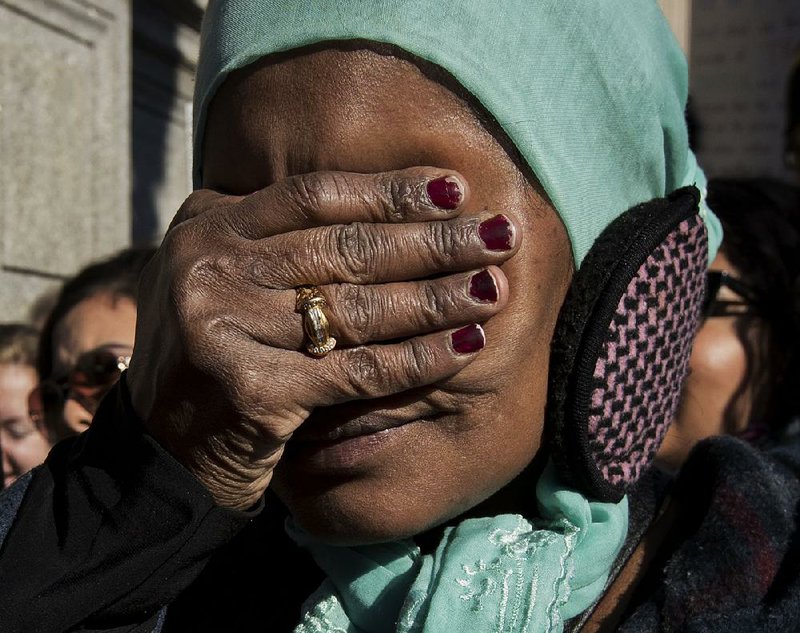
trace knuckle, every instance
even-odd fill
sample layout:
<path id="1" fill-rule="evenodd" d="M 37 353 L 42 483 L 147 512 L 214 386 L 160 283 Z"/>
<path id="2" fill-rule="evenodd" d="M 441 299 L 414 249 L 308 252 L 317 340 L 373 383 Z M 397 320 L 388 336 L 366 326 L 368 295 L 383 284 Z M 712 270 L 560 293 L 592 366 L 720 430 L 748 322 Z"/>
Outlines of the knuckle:
<path id="1" fill-rule="evenodd" d="M 413 214 L 417 206 L 420 199 L 420 191 L 423 185 L 405 179 L 389 178 L 385 185 L 387 191 L 389 204 L 387 205 L 386 214 L 388 220 L 394 222 L 400 222 Z"/>
<path id="2" fill-rule="evenodd" d="M 185 241 L 183 237 L 176 234 L 166 238 L 165 243 L 162 247 L 166 253 L 167 269 L 166 267 L 168 295 L 174 305 L 179 308 L 188 300 L 192 299 L 195 291 L 192 287 L 191 275 L 192 262 L 191 255 L 182 247 L 181 242 Z"/>
<path id="3" fill-rule="evenodd" d="M 446 221 L 442 222 L 435 222 L 427 224 L 429 246 L 435 265 L 444 267 L 452 264 L 469 240 L 469 228 L 462 223 Z"/>
<path id="4" fill-rule="evenodd" d="M 200 256 L 187 263 L 184 269 L 184 276 L 187 283 L 191 288 L 216 287 L 224 280 L 229 280 L 236 277 L 235 272 L 236 266 L 234 256 L 226 253 L 213 253 Z"/>
<path id="5" fill-rule="evenodd" d="M 361 343 L 369 339 L 368 334 L 379 319 L 376 313 L 378 307 L 372 295 L 362 286 L 355 284 L 342 284 L 339 288 L 340 295 L 335 305 L 342 308 L 337 320 L 346 331 L 339 334 L 346 334 L 352 342 Z"/>
<path id="6" fill-rule="evenodd" d="M 199 215 L 205 210 L 206 204 L 207 192 L 203 190 L 198 190 L 190 194 L 184 201 L 179 208 L 170 225 L 170 230 L 174 229 L 184 222 Z"/>
<path id="7" fill-rule="evenodd" d="M 360 398 L 369 398 L 376 397 L 390 392 L 392 385 L 387 368 L 375 350 L 369 347 L 363 347 L 354 350 L 350 355 L 345 374 L 348 386 L 353 395 Z"/>
<path id="8" fill-rule="evenodd" d="M 336 183 L 329 178 L 316 172 L 295 176 L 287 180 L 286 185 L 290 196 L 294 203 L 308 215 L 317 216 L 320 208 L 336 194 Z"/>
<path id="9" fill-rule="evenodd" d="M 431 368 L 436 360 L 434 351 L 419 340 L 412 339 L 398 347 L 391 353 L 379 352 L 373 347 L 363 347 L 352 350 L 344 372 L 346 379 L 345 393 L 347 397 L 362 398 L 374 398 L 404 390 L 426 382 Z"/>
<path id="10" fill-rule="evenodd" d="M 219 225 L 208 217 L 182 223 L 172 227 L 166 232 L 159 250 L 161 256 L 171 263 L 188 261 L 195 257 L 200 253 L 218 248 L 221 242 L 227 239 L 226 235 L 221 231 Z"/>
<path id="11" fill-rule="evenodd" d="M 170 229 L 165 235 L 162 242 L 161 249 L 166 255 L 170 259 L 181 257 L 194 248 L 194 232 L 191 226 L 186 224 L 178 224 Z"/>
<path id="12" fill-rule="evenodd" d="M 262 263 L 254 262 L 255 269 L 274 287 L 293 287 L 306 284 L 318 284 L 321 280 L 326 280 L 342 266 L 335 256 L 336 250 L 331 247 L 331 235 L 336 229 L 324 229 L 326 230 L 305 235 L 303 245 L 299 246 L 297 241 L 291 241 L 272 252 L 263 254 Z"/>
<path id="13" fill-rule="evenodd" d="M 243 258 L 241 265 L 244 278 L 248 280 L 255 285 L 265 287 L 274 287 L 289 284 L 290 277 L 285 269 L 294 260 L 271 249 L 263 249 L 258 253 Z"/>
<path id="14" fill-rule="evenodd" d="M 344 274 L 356 283 L 364 283 L 370 280 L 378 264 L 377 259 L 377 254 L 384 251 L 378 246 L 378 237 L 363 223 L 354 223 L 338 228 L 332 232 L 333 238 L 332 249 L 336 259 L 344 268 Z"/>
<path id="15" fill-rule="evenodd" d="M 200 322 L 210 312 L 214 310 L 216 303 L 215 296 L 218 289 L 229 283 L 227 280 L 235 278 L 235 264 L 233 256 L 225 254 L 205 254 L 200 256 L 182 258 L 174 264 L 168 286 L 170 299 L 181 321 L 188 323 Z"/>
<path id="16" fill-rule="evenodd" d="M 407 385 L 410 386 L 420 383 L 429 372 L 429 368 L 434 364 L 435 360 L 434 354 L 430 347 L 416 339 L 409 339 L 403 346 L 402 372 Z"/>
<path id="17" fill-rule="evenodd" d="M 205 373 L 213 375 L 223 371 L 225 354 L 221 342 L 226 340 L 230 325 L 224 316 L 211 314 L 208 309 L 195 303 L 183 306 L 181 328 L 180 333 L 186 356 L 191 365 Z"/>
<path id="18" fill-rule="evenodd" d="M 441 323 L 446 315 L 454 312 L 457 307 L 456 303 L 448 289 L 436 283 L 426 283 L 421 291 L 420 314 L 423 324 L 429 327 L 436 327 Z"/>

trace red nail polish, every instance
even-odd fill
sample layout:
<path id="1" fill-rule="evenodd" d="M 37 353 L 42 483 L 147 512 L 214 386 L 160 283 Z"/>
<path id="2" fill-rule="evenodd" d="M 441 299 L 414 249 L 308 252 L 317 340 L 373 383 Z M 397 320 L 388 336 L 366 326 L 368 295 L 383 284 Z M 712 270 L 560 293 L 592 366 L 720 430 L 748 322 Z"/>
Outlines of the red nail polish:
<path id="1" fill-rule="evenodd" d="M 436 206 L 443 209 L 450 210 L 455 209 L 461 203 L 463 196 L 460 185 L 456 180 L 450 177 L 442 177 L 428 182 L 426 189 L 431 202 Z"/>
<path id="2" fill-rule="evenodd" d="M 485 344 L 485 337 L 483 329 L 478 324 L 474 324 L 462 328 L 452 333 L 451 338 L 453 349 L 460 354 L 467 354 L 476 352 L 482 349 Z"/>
<path id="3" fill-rule="evenodd" d="M 472 277 L 470 281 L 470 287 L 469 291 L 471 295 L 481 301 L 490 302 L 496 302 L 498 298 L 498 290 L 496 282 L 492 274 L 488 270 L 484 270 Z"/>
<path id="4" fill-rule="evenodd" d="M 513 228 L 508 218 L 502 215 L 497 215 L 483 222 L 479 226 L 479 234 L 484 243 L 489 250 L 498 251 L 510 250 L 513 246 L 514 238 Z"/>

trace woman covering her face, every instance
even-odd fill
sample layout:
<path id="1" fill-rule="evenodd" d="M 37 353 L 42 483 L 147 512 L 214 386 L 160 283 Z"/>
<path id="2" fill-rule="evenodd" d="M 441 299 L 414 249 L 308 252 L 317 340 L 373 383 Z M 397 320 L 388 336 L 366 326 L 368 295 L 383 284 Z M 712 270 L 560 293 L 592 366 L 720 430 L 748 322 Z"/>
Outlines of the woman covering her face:
<path id="1" fill-rule="evenodd" d="M 674 413 L 700 308 L 705 268 L 719 241 L 718 225 L 702 201 L 703 177 L 687 147 L 684 117 L 686 65 L 655 3 L 470 2 L 210 2 L 203 33 L 196 97 L 196 191 L 183 205 L 143 278 L 132 365 L 80 439 L 61 443 L 27 488 L 14 488 L 7 502 L 16 514 L 0 563 L 0 582 L 15 587 L 34 547 L 24 531 L 35 527 L 49 563 L 24 576 L 23 588 L 0 603 L 21 629 L 56 630 L 543 631 L 623 625 L 632 630 L 678 629 L 725 608 L 760 605 L 784 552 L 770 549 L 777 566 L 748 565 L 760 552 L 700 530 L 674 542 L 664 536 L 673 514 L 660 486 L 643 475 Z M 685 558 L 700 541 L 717 541 L 720 559 L 750 571 L 715 595 L 717 560 Z M 757 458 L 736 444 L 718 449 L 735 453 L 738 469 Z M 794 523 L 764 514 L 783 539 Z M 20 606 L 25 594 L 38 597 L 35 616 Z M 692 516 L 703 525 L 708 503 Z M 718 467 L 713 455 L 695 469 Z"/>

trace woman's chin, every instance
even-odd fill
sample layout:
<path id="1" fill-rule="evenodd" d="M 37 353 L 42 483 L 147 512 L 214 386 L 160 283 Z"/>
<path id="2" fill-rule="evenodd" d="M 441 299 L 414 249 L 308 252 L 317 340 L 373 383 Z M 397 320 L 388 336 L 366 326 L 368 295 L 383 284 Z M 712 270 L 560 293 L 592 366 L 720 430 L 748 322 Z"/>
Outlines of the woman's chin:
<path id="1" fill-rule="evenodd" d="M 352 484 L 337 485 L 311 495 L 298 494 L 298 489 L 275 486 L 276 492 L 291 514 L 295 525 L 318 540 L 329 544 L 348 546 L 373 544 L 410 538 L 425 532 L 463 513 L 481 499 L 443 499 L 408 488 L 401 493 L 387 488 L 367 490 Z"/>
<path id="2" fill-rule="evenodd" d="M 322 512 L 302 508 L 291 512 L 295 525 L 319 541 L 327 544 L 341 546 L 359 546 L 401 540 L 412 537 L 429 529 L 433 523 L 409 520 L 409 517 L 396 517 L 385 514 L 362 513 L 355 515 L 344 515 L 338 512 Z"/>

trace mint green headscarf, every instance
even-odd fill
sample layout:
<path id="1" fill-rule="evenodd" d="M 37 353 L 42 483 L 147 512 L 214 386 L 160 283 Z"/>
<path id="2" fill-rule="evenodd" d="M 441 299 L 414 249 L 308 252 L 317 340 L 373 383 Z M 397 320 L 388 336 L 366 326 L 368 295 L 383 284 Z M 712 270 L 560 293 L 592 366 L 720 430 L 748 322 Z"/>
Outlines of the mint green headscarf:
<path id="1" fill-rule="evenodd" d="M 203 30 L 195 96 L 195 182 L 201 185 L 202 141 L 208 104 L 227 74 L 266 55 L 329 40 L 365 39 L 394 45 L 444 68 L 478 99 L 504 129 L 543 186 L 567 227 L 577 267 L 601 231 L 617 216 L 634 205 L 664 195 L 680 187 L 695 184 L 705 194 L 705 179 L 688 147 L 684 113 L 688 85 L 686 62 L 655 0 L 278 0 L 211 0 Z M 721 226 L 702 204 L 708 230 L 711 261 L 721 240 Z"/>

